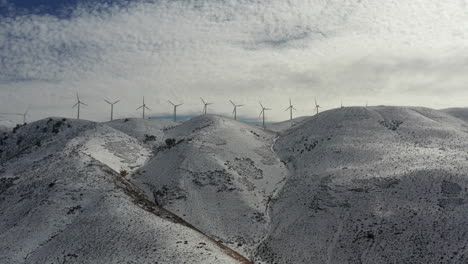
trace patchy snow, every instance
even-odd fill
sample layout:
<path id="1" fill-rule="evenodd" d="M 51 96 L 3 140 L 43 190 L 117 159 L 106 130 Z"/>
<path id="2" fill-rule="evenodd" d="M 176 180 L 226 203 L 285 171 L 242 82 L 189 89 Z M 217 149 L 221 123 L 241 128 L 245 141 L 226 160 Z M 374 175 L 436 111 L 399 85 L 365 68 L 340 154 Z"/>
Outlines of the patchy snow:
<path id="1" fill-rule="evenodd" d="M 151 153 L 139 141 L 107 126 L 85 121 L 52 118 L 39 121 L 20 128 L 2 140 L 0 162 L 0 242 L 0 263 L 181 263 L 240 263 L 239 259 L 233 258 L 234 253 L 220 246 L 213 240 L 183 223 L 174 216 L 146 200 L 144 194 L 115 172 L 115 168 L 129 167 L 143 164 L 143 159 L 131 156 Z M 122 154 L 123 150 L 129 151 Z"/>
<path id="2" fill-rule="evenodd" d="M 299 125 L 300 125 L 305 122 L 312 117 L 308 116 L 300 116 L 302 117 L 293 118 L 295 119 L 280 122 L 274 123 L 268 126 L 267 128 L 272 131 L 281 133 L 293 128 L 294 128 Z"/>
<path id="3" fill-rule="evenodd" d="M 252 256 L 253 250 L 267 232 L 270 220 L 268 209 L 269 204 L 274 197 L 276 190 L 280 189 L 287 175 L 286 167 L 280 161 L 272 150 L 276 134 L 248 124 L 217 116 L 208 115 L 194 118 L 166 132 L 166 139 L 173 139 L 173 143 L 159 148 L 153 159 L 131 176 L 131 181 L 141 187 L 159 204 L 181 216 L 193 225 L 231 245 L 247 255 Z"/>
<path id="4" fill-rule="evenodd" d="M 163 119 L 149 119 L 129 118 L 124 119 L 120 119 L 105 123 L 106 125 L 111 127 L 139 140 L 145 143 L 153 145 L 158 145 L 162 143 L 164 137 L 165 131 L 170 129 L 180 124 L 179 122 L 175 122 L 171 120 Z"/>
<path id="5" fill-rule="evenodd" d="M 468 205 L 468 177 L 468 137 L 464 122 L 442 112 L 423 108 L 370 107 L 337 109 L 325 112 L 313 117 L 304 124 L 281 135 L 274 149 L 288 165 L 291 173 L 270 212 L 273 220 L 270 234 L 259 248 L 257 256 L 267 263 L 428 263 L 468 262 L 465 252 Z"/>
<path id="6" fill-rule="evenodd" d="M 99 123 L 50 117 L 0 134 L 0 263 L 250 263 L 244 256 L 262 263 L 468 263 L 466 240 L 468 232 L 468 130 L 463 110 L 437 110 L 415 107 L 382 107 L 353 107 L 330 110 L 317 115 L 293 120 L 294 126 L 287 122 L 273 124 L 271 130 L 213 115 L 201 116 L 182 123 L 165 120 L 149 120 L 133 119 Z"/>
<path id="7" fill-rule="evenodd" d="M 132 172 L 143 165 L 152 155 L 151 150 L 145 146 L 138 140 L 112 128 L 105 126 L 100 126 L 95 129 L 86 131 L 83 135 L 77 137 L 70 141 L 69 147 L 74 148 L 79 144 L 79 151 L 101 162 L 117 172 L 124 171 L 128 173 Z"/>

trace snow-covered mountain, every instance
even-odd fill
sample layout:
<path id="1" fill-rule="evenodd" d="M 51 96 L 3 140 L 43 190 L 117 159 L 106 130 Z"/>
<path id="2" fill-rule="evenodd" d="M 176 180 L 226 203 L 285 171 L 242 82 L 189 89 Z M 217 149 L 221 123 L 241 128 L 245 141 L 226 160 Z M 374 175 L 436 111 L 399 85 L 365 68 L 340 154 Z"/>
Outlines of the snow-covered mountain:
<path id="1" fill-rule="evenodd" d="M 217 116 L 209 115 L 194 118 L 172 129 L 167 130 L 165 136 L 167 144 L 157 149 L 154 157 L 129 178 L 160 205 L 181 216 L 195 226 L 250 256 L 253 248 L 263 239 L 269 228 L 270 218 L 268 206 L 282 185 L 287 175 L 286 167 L 280 161 L 272 149 L 276 134 L 248 124 Z"/>
<path id="2" fill-rule="evenodd" d="M 271 208 L 273 222 L 270 234 L 258 251 L 260 257 L 270 263 L 467 263 L 466 246 L 468 202 L 467 198 L 468 180 L 468 124 L 442 112 L 423 108 L 372 107 L 367 108 L 344 108 L 325 112 L 310 119 L 300 127 L 295 128 L 282 135 L 275 146 L 275 150 L 289 168 L 290 176 Z"/>
<path id="3" fill-rule="evenodd" d="M 152 152 L 144 143 L 106 125 L 85 121 L 51 118 L 25 125 L 0 139 L 0 263 L 248 263 L 241 256 L 218 242 L 196 230 L 188 223 L 156 205 L 145 197 L 142 191 L 127 181 L 124 176 L 143 164 Z"/>
<path id="4" fill-rule="evenodd" d="M 0 133 L 0 263 L 302 263 L 464 263 L 468 261 L 466 244 L 468 204 L 468 125 L 459 112 L 412 107 L 351 107 L 327 111 L 314 116 L 271 125 L 269 130 L 218 116 L 202 116 L 180 123 L 164 120 L 123 119 L 105 123 L 57 118 L 49 118 Z"/>

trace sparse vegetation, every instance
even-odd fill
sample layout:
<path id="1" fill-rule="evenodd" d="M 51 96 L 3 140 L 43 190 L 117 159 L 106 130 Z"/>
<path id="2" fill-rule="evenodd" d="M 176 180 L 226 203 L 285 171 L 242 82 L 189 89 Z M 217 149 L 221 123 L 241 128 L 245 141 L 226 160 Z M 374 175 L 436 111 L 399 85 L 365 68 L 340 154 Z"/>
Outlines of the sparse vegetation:
<path id="1" fill-rule="evenodd" d="M 125 177 L 129 174 L 128 173 L 127 171 L 122 169 L 123 170 L 120 170 L 119 174 L 121 175 L 119 176 Z"/>

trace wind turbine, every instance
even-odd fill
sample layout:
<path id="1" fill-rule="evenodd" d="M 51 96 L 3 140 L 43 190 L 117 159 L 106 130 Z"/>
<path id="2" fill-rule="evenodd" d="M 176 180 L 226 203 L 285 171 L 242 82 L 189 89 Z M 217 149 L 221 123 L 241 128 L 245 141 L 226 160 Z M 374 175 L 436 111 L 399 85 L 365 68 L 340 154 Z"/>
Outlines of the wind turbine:
<path id="1" fill-rule="evenodd" d="M 265 111 L 270 110 L 271 110 L 273 109 L 265 108 L 261 103 L 260 101 L 259 103 L 262 109 L 259 116 L 262 116 L 263 114 L 262 123 L 263 127 L 265 128 Z"/>
<path id="2" fill-rule="evenodd" d="M 147 107 L 145 103 L 144 96 L 143 97 L 143 104 L 135 110 L 143 109 L 142 110 L 142 117 L 144 120 L 145 116 L 145 109 L 150 110 L 151 110 L 151 109 Z"/>
<path id="3" fill-rule="evenodd" d="M 245 106 L 243 105 L 237 105 L 232 101 L 230 100 L 231 103 L 234 107 L 233 112 L 235 121 L 236 119 L 237 121 L 237 108 L 240 107 Z"/>
<path id="4" fill-rule="evenodd" d="M 113 111 L 114 105 L 118 103 L 120 100 L 118 100 L 113 103 L 112 103 L 107 100 L 103 100 L 106 102 L 109 104 L 110 104 L 111 108 L 111 119 L 110 119 L 112 122 L 113 118 Z"/>
<path id="5" fill-rule="evenodd" d="M 297 111 L 294 107 L 291 102 L 291 99 L 289 99 L 289 106 L 290 107 L 286 108 L 285 112 L 286 111 L 290 110 L 290 121 L 292 121 L 293 117 L 293 110 Z"/>
<path id="6" fill-rule="evenodd" d="M 26 124 L 26 121 L 29 110 L 29 108 L 27 108 L 27 110 L 22 114 L 18 114 L 22 116 L 23 116 L 23 124 Z"/>
<path id="7" fill-rule="evenodd" d="M 77 103 L 75 105 L 74 104 L 72 108 L 73 108 L 77 107 L 77 118 L 79 121 L 80 117 L 80 107 L 81 105 L 88 106 L 87 104 L 82 102 L 79 97 L 78 92 L 76 95 L 77 99 Z"/>
<path id="8" fill-rule="evenodd" d="M 320 113 L 319 112 L 319 108 L 321 108 L 320 105 L 317 104 L 317 100 L 315 98 L 315 104 L 316 114 Z"/>
<path id="9" fill-rule="evenodd" d="M 204 115 L 208 114 L 207 113 L 207 106 L 213 104 L 211 103 L 205 102 L 203 98 L 200 97 L 200 98 L 204 105 L 203 112 L 204 110 Z"/>
<path id="10" fill-rule="evenodd" d="M 177 113 L 177 107 L 181 106 L 182 104 L 183 106 L 183 103 L 179 104 L 175 104 L 169 100 L 168 101 L 173 107 L 173 117 L 174 121 L 176 121 Z"/>
<path id="11" fill-rule="evenodd" d="M 0 116 L 7 115 L 11 115 L 22 116 L 23 118 L 23 122 L 25 125 L 27 117 L 29 110 L 29 106 L 26 111 L 23 113 L 0 113 Z"/>

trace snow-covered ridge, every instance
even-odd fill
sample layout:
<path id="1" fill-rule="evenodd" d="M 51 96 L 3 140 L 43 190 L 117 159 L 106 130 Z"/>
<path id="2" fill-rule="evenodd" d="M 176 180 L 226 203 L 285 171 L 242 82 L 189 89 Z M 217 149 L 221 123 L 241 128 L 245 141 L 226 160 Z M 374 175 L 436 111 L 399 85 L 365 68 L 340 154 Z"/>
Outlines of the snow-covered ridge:
<path id="1" fill-rule="evenodd" d="M 258 263 L 430 263 L 463 263 L 468 261 L 465 248 L 468 206 L 468 125 L 459 112 L 413 107 L 382 107 L 351 107 L 327 111 L 314 116 L 273 125 L 276 132 L 223 117 L 210 115 L 197 117 L 182 123 L 163 120 L 122 119 L 104 123 L 55 118 L 41 120 L 0 135 L 0 218 L 0 263 L 48 263 L 52 262 L 83 263 L 155 263 L 250 263 L 249 258 Z"/>
<path id="2" fill-rule="evenodd" d="M 291 175 L 286 182 L 270 213 L 273 217 L 272 231 L 259 250 L 259 257 L 267 262 L 294 263 L 431 263 L 467 262 L 464 252 L 466 225 L 466 215 L 468 211 L 468 155 L 468 130 L 464 122 L 443 112 L 425 108 L 407 107 L 371 107 L 367 108 L 349 108 L 332 110 L 313 117 L 302 125 L 289 131 L 280 137 L 274 149 L 288 166 Z"/>
<path id="3" fill-rule="evenodd" d="M 140 167 L 152 153 L 151 147 L 144 142 L 103 124 L 59 118 L 52 118 L 42 120 L 20 127 L 4 136 L 0 145 L 2 152 L 0 167 L 0 216 L 0 263 L 48 263 L 55 262 L 64 263 L 155 263 L 250 263 L 236 252 L 205 235 L 186 222 L 148 200 L 138 188 L 127 181 L 124 176 L 136 167 Z"/>

